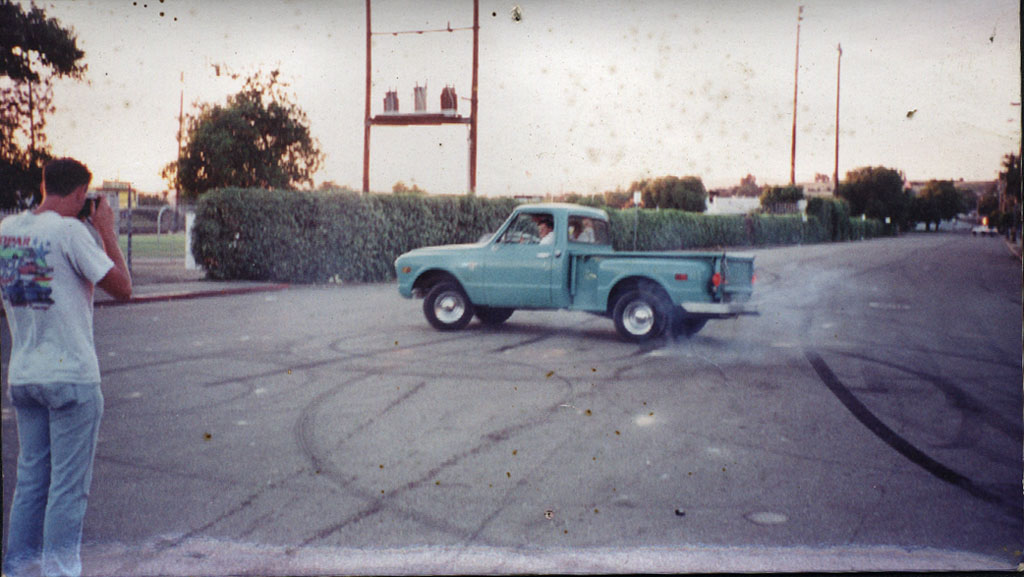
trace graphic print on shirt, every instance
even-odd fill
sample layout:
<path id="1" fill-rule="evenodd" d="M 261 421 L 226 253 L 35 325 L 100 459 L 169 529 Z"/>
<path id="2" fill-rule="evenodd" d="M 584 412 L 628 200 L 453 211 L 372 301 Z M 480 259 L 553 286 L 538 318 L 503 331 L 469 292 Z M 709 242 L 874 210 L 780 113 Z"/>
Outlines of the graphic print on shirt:
<path id="1" fill-rule="evenodd" d="M 2 236 L 0 240 L 0 287 L 3 299 L 13 306 L 25 306 L 36 309 L 46 309 L 55 302 L 51 298 L 52 290 L 51 285 L 53 268 L 47 265 L 46 257 L 50 252 L 49 243 L 34 243 L 27 237 Z"/>

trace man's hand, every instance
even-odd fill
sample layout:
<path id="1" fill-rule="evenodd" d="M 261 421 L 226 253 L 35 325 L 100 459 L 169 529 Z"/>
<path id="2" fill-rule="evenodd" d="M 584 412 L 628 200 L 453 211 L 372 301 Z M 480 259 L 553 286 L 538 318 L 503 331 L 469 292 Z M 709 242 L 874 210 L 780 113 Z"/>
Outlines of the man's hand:
<path id="1" fill-rule="evenodd" d="M 115 222 L 113 210 L 104 194 L 100 195 L 96 206 L 91 217 L 92 224 L 102 236 L 107 233 L 116 235 L 114 230 Z"/>
<path id="2" fill-rule="evenodd" d="M 114 266 L 102 280 L 97 285 L 118 300 L 129 300 L 132 292 L 132 281 L 122 253 L 119 246 L 113 211 L 105 196 L 101 195 L 97 206 L 92 216 L 92 223 L 101 237 L 105 252 L 114 261 Z"/>

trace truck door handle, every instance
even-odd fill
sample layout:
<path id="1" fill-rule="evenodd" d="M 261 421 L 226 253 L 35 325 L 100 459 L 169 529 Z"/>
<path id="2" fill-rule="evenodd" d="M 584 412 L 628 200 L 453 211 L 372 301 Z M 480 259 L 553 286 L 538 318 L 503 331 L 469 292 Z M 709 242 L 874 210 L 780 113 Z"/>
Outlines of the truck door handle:
<path id="1" fill-rule="evenodd" d="M 557 250 L 554 252 L 554 256 L 557 258 L 561 257 L 562 256 L 562 252 L 561 250 Z"/>

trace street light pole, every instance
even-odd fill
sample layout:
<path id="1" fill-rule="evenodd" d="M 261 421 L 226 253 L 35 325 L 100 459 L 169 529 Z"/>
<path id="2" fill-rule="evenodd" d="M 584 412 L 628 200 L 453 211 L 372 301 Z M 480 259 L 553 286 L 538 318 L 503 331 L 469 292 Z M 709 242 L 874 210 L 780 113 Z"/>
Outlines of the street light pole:
<path id="1" fill-rule="evenodd" d="M 184 84 L 184 74 L 182 70 L 180 78 L 181 86 L 179 105 L 179 127 L 177 137 L 177 165 L 175 171 L 175 205 L 174 214 L 175 212 L 174 223 L 176 232 L 179 226 L 179 217 L 181 200 L 180 199 L 180 176 L 183 132 L 183 106 Z"/>
<path id="2" fill-rule="evenodd" d="M 795 185 L 795 164 L 796 146 L 797 124 L 796 120 L 797 116 L 798 83 L 799 61 L 800 25 L 802 18 L 803 6 L 800 6 L 798 12 L 798 21 L 796 41 L 796 60 L 794 76 L 793 122 L 792 130 L 790 186 Z"/>

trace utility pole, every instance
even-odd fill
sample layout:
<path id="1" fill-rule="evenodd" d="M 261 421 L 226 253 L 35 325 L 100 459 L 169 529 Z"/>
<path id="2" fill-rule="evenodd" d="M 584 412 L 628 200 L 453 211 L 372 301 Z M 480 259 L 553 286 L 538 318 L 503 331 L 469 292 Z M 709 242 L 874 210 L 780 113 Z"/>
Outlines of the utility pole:
<path id="1" fill-rule="evenodd" d="M 371 102 L 370 104 L 372 80 L 371 78 L 372 68 L 371 62 L 372 46 L 371 7 L 371 0 L 366 0 L 366 68 L 365 91 L 364 126 L 364 152 L 362 186 L 362 191 L 364 194 L 369 192 L 369 158 L 370 142 L 371 120 Z"/>
<path id="2" fill-rule="evenodd" d="M 389 32 L 373 32 L 371 25 L 371 0 L 366 0 L 366 73 L 364 123 L 364 147 L 362 188 L 364 193 L 368 193 L 370 189 L 369 175 L 370 159 L 370 131 L 373 126 L 431 126 L 460 124 L 469 126 L 469 195 L 475 194 L 476 181 L 478 88 L 479 0 L 474 0 L 474 19 L 472 28 L 466 27 L 452 27 L 450 22 L 446 28 L 430 30 L 412 30 Z M 473 31 L 473 61 L 471 99 L 471 114 L 469 118 L 457 114 L 454 104 L 458 100 L 452 91 L 452 109 L 438 113 L 432 113 L 425 110 L 418 110 L 413 113 L 399 114 L 397 109 L 378 116 L 371 116 L 371 106 L 372 72 L 371 59 L 373 34 L 395 36 L 410 34 L 421 35 L 427 33 L 447 33 L 469 31 Z"/>
<path id="3" fill-rule="evenodd" d="M 471 118 L 469 140 L 469 195 L 475 195 L 476 189 L 476 172 L 478 131 L 478 96 L 479 36 L 479 0 L 474 0 L 473 33 L 472 83 L 471 92 Z"/>
<path id="4" fill-rule="evenodd" d="M 797 109 L 798 87 L 799 57 L 800 33 L 800 25 L 802 18 L 803 6 L 800 6 L 798 12 L 798 20 L 796 42 L 796 60 L 794 78 L 793 118 L 791 146 L 791 160 L 790 183 L 791 186 L 795 185 L 795 165 L 796 147 L 797 125 Z"/>
<path id="5" fill-rule="evenodd" d="M 835 162 L 833 180 L 834 187 L 833 190 L 833 195 L 838 195 L 839 183 L 839 145 L 840 123 L 840 87 L 841 61 L 842 51 L 841 44 L 837 45 L 838 52 L 837 63 L 837 79 L 836 102 L 836 123 L 835 146 Z"/>

